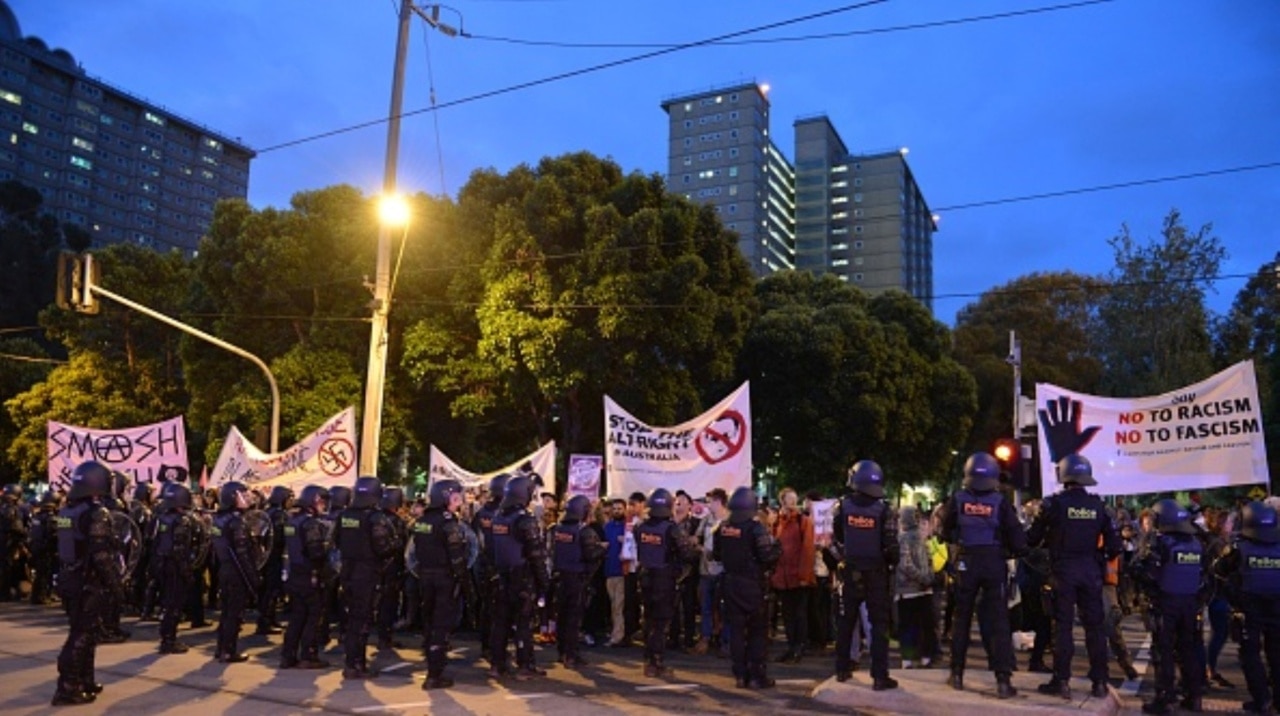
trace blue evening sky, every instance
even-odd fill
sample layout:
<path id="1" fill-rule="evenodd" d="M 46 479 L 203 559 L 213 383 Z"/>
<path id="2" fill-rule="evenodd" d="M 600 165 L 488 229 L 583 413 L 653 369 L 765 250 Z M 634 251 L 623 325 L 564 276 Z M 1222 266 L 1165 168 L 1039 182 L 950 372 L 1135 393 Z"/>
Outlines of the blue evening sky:
<path id="1" fill-rule="evenodd" d="M 891 0 L 739 38 L 743 40 L 838 34 L 828 39 L 696 47 L 409 117 L 404 121 L 399 180 L 402 190 L 455 193 L 475 168 L 508 168 L 579 149 L 611 157 L 627 170 L 666 172 L 666 117 L 659 105 L 665 97 L 753 79 L 771 85 L 773 136 L 790 157 L 793 120 L 825 112 L 854 151 L 909 147 L 909 161 L 931 207 L 943 215 L 934 248 L 936 315 L 947 323 L 980 292 L 1032 271 L 1108 272 L 1113 263 L 1107 241 L 1126 222 L 1138 238 L 1155 237 L 1165 214 L 1176 206 L 1192 229 L 1210 221 L 1230 253 L 1222 274 L 1250 274 L 1280 249 L 1280 3 L 1275 0 L 1117 0 L 1013 17 L 884 32 L 866 32 L 1080 3 L 1069 0 Z M 383 124 L 290 146 L 279 146 L 388 115 L 398 0 L 120 0 L 9 0 L 23 32 L 69 52 L 93 75 L 260 150 L 252 165 L 249 198 L 254 207 L 286 206 L 293 193 L 347 182 L 372 194 L 380 189 L 386 130 Z M 453 0 L 439 18 L 475 36 L 450 38 L 414 22 L 407 68 L 405 111 L 428 108 L 432 82 L 442 104 L 658 50 L 654 47 L 565 48 L 500 42 L 492 38 L 578 43 L 688 43 L 850 5 L 840 0 L 648 0 Z M 1260 165 L 1267 168 L 1058 198 L 948 210 L 965 204 Z M 1210 306 L 1224 312 L 1245 279 L 1223 278 Z"/>

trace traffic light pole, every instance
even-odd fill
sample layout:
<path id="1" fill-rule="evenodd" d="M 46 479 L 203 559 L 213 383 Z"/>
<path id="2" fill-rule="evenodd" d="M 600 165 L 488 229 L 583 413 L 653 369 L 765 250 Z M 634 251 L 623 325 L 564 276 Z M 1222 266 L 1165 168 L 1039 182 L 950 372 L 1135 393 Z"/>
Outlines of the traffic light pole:
<path id="1" fill-rule="evenodd" d="M 1020 343 L 1016 337 L 1016 331 L 1011 329 L 1009 333 L 1009 353 L 1006 361 L 1012 366 L 1013 374 L 1012 431 L 1011 435 L 1018 445 L 1020 459 L 1018 467 L 1024 474 L 1018 477 L 1011 476 L 1015 485 L 1015 507 L 1022 505 L 1022 490 L 1020 486 L 1024 483 L 1030 460 L 1026 446 L 1022 445 L 1020 421 L 1021 385 L 1021 350 Z"/>

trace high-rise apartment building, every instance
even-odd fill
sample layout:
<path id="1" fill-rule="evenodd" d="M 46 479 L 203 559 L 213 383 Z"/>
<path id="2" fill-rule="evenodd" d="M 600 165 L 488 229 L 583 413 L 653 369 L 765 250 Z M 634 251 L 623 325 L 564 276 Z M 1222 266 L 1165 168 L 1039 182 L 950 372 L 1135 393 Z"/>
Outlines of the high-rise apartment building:
<path id="1" fill-rule="evenodd" d="M 769 130 L 769 104 L 766 87 L 750 82 L 668 99 L 661 104 L 669 119 L 669 141 L 668 188 L 690 199 L 714 206 L 727 228 L 738 233 L 740 249 L 757 277 L 793 267 L 793 210 L 794 178 L 790 164 L 772 141 Z"/>
<path id="2" fill-rule="evenodd" d="M 825 115 L 801 118 L 795 122 L 796 214 L 796 268 L 818 274 L 830 273 L 872 294 L 891 289 L 901 289 L 933 309 L 932 238 L 937 226 L 906 160 L 906 149 L 868 153 L 851 153 Z"/>
<path id="3" fill-rule="evenodd" d="M 219 198 L 247 198 L 250 162 L 256 153 L 242 144 L 86 74 L 68 51 L 50 48 L 36 36 L 24 37 L 11 9 L 0 0 L 0 180 L 16 180 L 41 191 L 44 210 L 63 222 L 83 227 L 98 245 L 127 241 L 146 246 L 194 251 L 212 221 L 214 204 Z"/>

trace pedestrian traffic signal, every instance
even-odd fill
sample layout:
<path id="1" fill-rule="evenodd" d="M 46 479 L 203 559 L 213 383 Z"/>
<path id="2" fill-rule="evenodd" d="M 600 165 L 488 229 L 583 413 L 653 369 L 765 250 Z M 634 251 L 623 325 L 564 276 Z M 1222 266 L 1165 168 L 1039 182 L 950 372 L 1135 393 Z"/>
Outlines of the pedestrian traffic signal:
<path id="1" fill-rule="evenodd" d="M 1023 447 L 1020 442 L 1012 438 L 999 438 L 993 446 L 992 453 L 1001 466 L 1001 481 L 1009 484 L 1018 489 L 1027 489 L 1028 485 L 1029 472 L 1027 464 L 1028 460 L 1024 458 Z"/>

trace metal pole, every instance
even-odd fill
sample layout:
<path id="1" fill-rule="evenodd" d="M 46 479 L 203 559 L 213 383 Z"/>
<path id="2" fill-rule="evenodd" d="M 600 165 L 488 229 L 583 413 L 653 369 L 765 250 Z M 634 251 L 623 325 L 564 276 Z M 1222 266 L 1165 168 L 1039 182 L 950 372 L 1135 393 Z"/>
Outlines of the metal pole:
<path id="1" fill-rule="evenodd" d="M 1016 337 L 1016 331 L 1012 329 L 1008 332 L 1010 343 L 1008 361 L 1011 365 L 1013 370 L 1013 385 L 1012 436 L 1018 447 L 1019 453 L 1019 467 L 1025 475 L 1026 471 L 1027 455 L 1023 449 L 1019 416 L 1021 392 L 1021 356 L 1020 345 Z M 1015 509 L 1022 505 L 1022 491 L 1020 487 L 1015 487 L 1014 493 Z"/>
<path id="2" fill-rule="evenodd" d="M 364 408 L 362 416 L 362 431 L 359 467 L 361 475 L 376 475 L 377 471 L 387 357 L 387 329 L 390 297 L 391 227 L 381 223 L 378 236 L 369 355 Z M 384 172 L 383 191 L 385 196 L 394 195 L 397 183 L 397 165 L 405 67 L 413 5 L 412 0 L 401 0 L 397 44 L 394 64 Z"/>
<path id="3" fill-rule="evenodd" d="M 278 386 L 268 366 L 258 357 L 239 347 L 197 329 L 97 285 L 89 284 L 86 290 L 100 295 L 206 341 L 251 361 L 261 369 L 267 378 L 272 396 L 272 405 L 270 435 L 270 451 L 274 453 L 278 452 L 278 443 L 280 419 L 280 400 Z"/>

